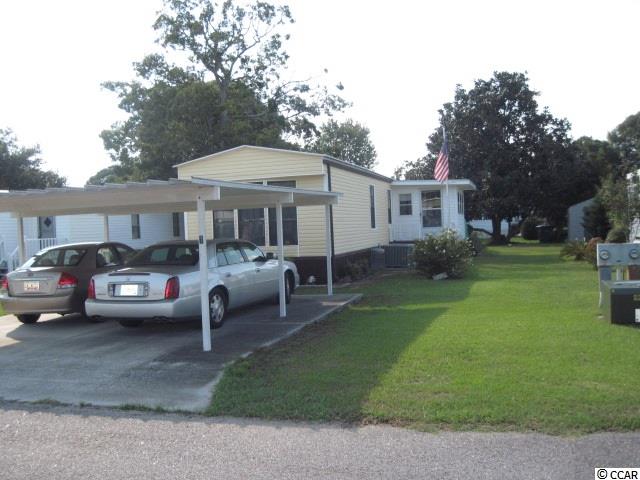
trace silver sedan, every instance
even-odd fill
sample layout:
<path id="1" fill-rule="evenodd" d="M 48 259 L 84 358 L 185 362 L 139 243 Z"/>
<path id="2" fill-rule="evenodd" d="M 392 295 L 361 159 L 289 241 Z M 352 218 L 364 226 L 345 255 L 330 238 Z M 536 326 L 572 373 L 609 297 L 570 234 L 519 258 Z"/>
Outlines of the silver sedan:
<path id="1" fill-rule="evenodd" d="M 94 276 L 90 282 L 88 299 L 85 303 L 86 314 L 91 317 L 118 318 L 122 326 L 133 327 L 141 325 L 145 319 L 187 319 L 201 316 L 198 244 L 194 241 L 161 242 L 146 248 L 128 261 L 125 267 L 112 272 Z M 223 325 L 228 310 L 249 304 L 278 298 L 279 288 L 278 260 L 267 256 L 256 246 L 249 242 L 240 240 L 220 240 L 208 242 L 209 274 L 209 304 L 212 329 Z M 294 263 L 285 261 L 285 296 L 287 304 L 299 283 L 299 276 Z"/>

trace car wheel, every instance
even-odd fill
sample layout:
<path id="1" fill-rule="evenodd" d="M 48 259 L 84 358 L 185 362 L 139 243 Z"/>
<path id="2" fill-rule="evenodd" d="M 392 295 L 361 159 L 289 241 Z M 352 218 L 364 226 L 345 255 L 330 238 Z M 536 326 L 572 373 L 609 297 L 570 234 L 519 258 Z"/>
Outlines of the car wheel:
<path id="1" fill-rule="evenodd" d="M 293 288 L 293 278 L 291 273 L 285 272 L 285 298 L 286 304 L 290 304 Z M 273 304 L 279 304 L 279 291 L 273 298 Z"/>
<path id="2" fill-rule="evenodd" d="M 228 302 L 225 292 L 220 288 L 216 288 L 211 291 L 209 298 L 210 325 L 212 329 L 220 328 L 223 324 L 225 320 L 225 316 Z"/>
<path id="3" fill-rule="evenodd" d="M 128 320 L 119 320 L 120 325 L 127 328 L 134 328 L 139 327 L 143 324 L 144 320 L 138 319 L 130 319 Z"/>
<path id="4" fill-rule="evenodd" d="M 286 304 L 290 304 L 292 296 L 293 286 L 293 278 L 292 274 L 287 272 L 286 274 L 285 272 L 285 296 Z"/>
<path id="5" fill-rule="evenodd" d="M 82 318 L 91 323 L 101 323 L 107 320 L 103 317 L 94 316 L 92 317 L 88 316 L 86 310 L 84 303 L 83 303 L 80 314 Z"/>
<path id="6" fill-rule="evenodd" d="M 40 314 L 19 314 L 21 315 L 16 315 L 17 319 L 24 324 L 31 324 L 35 323 L 39 320 L 40 316 Z"/>

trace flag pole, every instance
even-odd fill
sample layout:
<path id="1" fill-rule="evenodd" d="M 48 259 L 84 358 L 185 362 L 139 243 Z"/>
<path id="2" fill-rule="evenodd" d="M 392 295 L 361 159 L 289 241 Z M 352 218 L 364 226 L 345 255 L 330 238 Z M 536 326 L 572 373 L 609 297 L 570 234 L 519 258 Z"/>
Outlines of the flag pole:
<path id="1" fill-rule="evenodd" d="M 445 198 L 447 207 L 446 209 L 447 213 L 446 218 L 447 216 L 447 223 L 445 229 L 449 229 L 451 225 L 450 210 L 449 194 L 448 181 L 448 173 L 445 182 Z M 444 126 L 444 124 L 442 128 L 443 134 L 443 144 L 446 144 L 446 131 Z"/>

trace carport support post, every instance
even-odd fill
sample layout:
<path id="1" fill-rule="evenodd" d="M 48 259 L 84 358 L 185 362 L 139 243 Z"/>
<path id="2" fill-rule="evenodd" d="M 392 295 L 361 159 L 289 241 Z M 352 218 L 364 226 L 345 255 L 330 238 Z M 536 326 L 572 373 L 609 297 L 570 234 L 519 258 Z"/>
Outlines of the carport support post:
<path id="1" fill-rule="evenodd" d="M 23 265 L 26 261 L 26 250 L 24 232 L 24 224 L 22 215 L 17 215 L 17 223 L 18 245 L 18 250 L 20 265 Z"/>
<path id="2" fill-rule="evenodd" d="M 277 240 L 278 256 L 279 286 L 279 303 L 280 311 L 279 313 L 281 318 L 286 317 L 286 303 L 285 288 L 284 265 L 284 249 L 282 213 L 282 204 L 278 202 L 276 205 Z"/>
<path id="3" fill-rule="evenodd" d="M 107 214 L 103 215 L 103 232 L 104 242 L 109 242 L 110 238 L 109 237 L 109 219 Z"/>
<path id="4" fill-rule="evenodd" d="M 205 209 L 205 201 L 201 196 L 197 196 L 197 203 L 198 230 L 199 234 L 198 240 L 199 248 L 199 260 L 200 282 L 201 312 L 203 351 L 211 351 L 211 339 L 210 316 L 209 302 L 208 279 L 208 260 L 206 240 Z"/>
<path id="5" fill-rule="evenodd" d="M 333 289 L 332 256 L 331 233 L 331 222 L 330 205 L 326 203 L 325 208 L 325 234 L 326 256 L 327 284 L 327 295 L 332 296 L 333 294 Z"/>

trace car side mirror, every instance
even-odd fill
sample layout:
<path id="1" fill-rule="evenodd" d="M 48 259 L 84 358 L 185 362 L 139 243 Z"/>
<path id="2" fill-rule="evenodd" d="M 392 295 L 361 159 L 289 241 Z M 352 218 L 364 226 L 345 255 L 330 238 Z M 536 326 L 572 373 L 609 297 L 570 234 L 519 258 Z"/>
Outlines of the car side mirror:
<path id="1" fill-rule="evenodd" d="M 269 260 L 273 260 L 277 258 L 277 256 L 272 252 L 267 252 L 266 255 L 266 259 Z"/>

